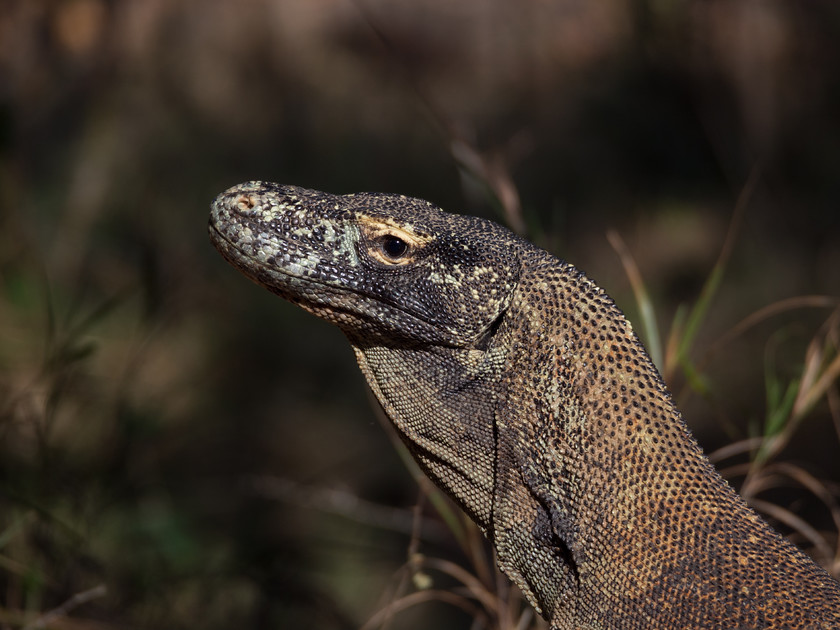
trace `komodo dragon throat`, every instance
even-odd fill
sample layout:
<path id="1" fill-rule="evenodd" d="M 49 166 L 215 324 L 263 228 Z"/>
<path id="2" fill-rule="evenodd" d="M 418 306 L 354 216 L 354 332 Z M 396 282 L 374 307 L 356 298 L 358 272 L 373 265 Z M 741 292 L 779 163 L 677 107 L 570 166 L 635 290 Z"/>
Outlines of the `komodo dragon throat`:
<path id="1" fill-rule="evenodd" d="M 655 368 L 626 319 L 610 298 L 581 272 L 494 223 L 478 218 L 448 214 L 426 201 L 386 194 L 335 195 L 271 183 L 250 182 L 229 189 L 214 200 L 210 225 L 212 243 L 233 266 L 274 293 L 337 325 L 348 337 L 366 380 L 423 471 L 467 512 L 494 545 L 500 566 L 554 629 L 840 629 L 840 584 L 762 521 L 713 469 L 683 422 Z"/>

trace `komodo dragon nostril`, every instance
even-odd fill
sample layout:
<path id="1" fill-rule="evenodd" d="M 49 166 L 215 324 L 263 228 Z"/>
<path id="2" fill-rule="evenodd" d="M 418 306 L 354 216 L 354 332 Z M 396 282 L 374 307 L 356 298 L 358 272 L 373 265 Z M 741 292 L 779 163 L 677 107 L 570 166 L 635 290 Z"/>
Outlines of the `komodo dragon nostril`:
<path id="1" fill-rule="evenodd" d="M 246 213 L 254 209 L 257 204 L 253 197 L 249 195 L 240 195 L 237 199 L 235 205 L 237 209 L 241 211 Z"/>

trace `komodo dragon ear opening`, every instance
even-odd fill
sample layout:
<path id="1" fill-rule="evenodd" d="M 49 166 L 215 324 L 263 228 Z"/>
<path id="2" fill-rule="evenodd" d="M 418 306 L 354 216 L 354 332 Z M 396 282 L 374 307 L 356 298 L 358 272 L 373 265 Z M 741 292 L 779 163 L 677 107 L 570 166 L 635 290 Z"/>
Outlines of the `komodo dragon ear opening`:
<path id="1" fill-rule="evenodd" d="M 482 336 L 475 342 L 475 348 L 479 350 L 487 350 L 489 347 L 496 333 L 502 324 L 507 313 L 507 307 L 501 310 L 496 318 Z"/>

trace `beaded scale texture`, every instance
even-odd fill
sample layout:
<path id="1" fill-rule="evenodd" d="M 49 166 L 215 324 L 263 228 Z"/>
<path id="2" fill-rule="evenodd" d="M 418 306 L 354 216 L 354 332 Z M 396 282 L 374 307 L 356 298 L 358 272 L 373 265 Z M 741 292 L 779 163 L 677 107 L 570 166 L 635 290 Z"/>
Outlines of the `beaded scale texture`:
<path id="1" fill-rule="evenodd" d="M 714 470 L 691 435 L 656 370 L 625 317 L 609 297 L 580 271 L 488 220 L 445 213 L 426 200 L 375 193 L 338 195 L 262 182 L 248 182 L 220 194 L 213 203 L 210 224 L 211 241 L 232 266 L 276 294 L 339 326 L 349 339 L 366 380 L 423 471 L 470 515 L 494 546 L 500 566 L 556 630 L 726 629 L 840 629 L 840 584 L 760 519 Z"/>

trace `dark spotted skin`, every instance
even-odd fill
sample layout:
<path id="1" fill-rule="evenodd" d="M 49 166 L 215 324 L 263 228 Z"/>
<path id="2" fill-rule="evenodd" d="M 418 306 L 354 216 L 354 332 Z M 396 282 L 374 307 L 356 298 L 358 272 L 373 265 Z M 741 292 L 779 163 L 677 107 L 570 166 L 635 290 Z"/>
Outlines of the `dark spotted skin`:
<path id="1" fill-rule="evenodd" d="M 445 213 L 427 202 L 395 195 L 363 194 L 341 196 L 253 181 L 228 190 L 214 201 L 210 232 L 214 244 L 229 262 L 269 290 L 338 325 L 348 337 L 369 385 L 423 470 L 465 509 L 496 548 L 499 565 L 555 629 L 840 629 L 840 586 L 828 574 L 764 523 L 714 470 L 687 429 L 656 370 L 623 314 L 603 291 L 578 270 L 489 221 Z"/>

